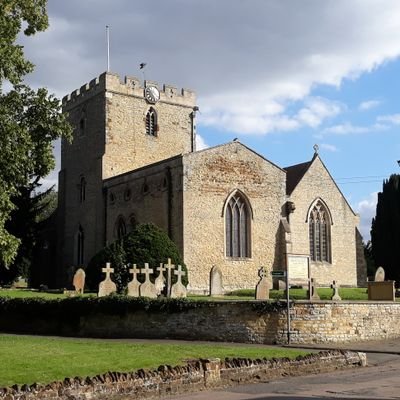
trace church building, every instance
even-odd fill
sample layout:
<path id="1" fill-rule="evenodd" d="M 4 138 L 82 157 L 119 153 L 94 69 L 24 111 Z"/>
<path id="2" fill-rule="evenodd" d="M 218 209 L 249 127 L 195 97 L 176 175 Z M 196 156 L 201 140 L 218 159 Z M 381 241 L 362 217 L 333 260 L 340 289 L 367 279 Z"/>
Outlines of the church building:
<path id="1" fill-rule="evenodd" d="M 286 269 L 287 254 L 309 255 L 311 276 L 321 285 L 330 285 L 334 279 L 342 286 L 357 286 L 365 281 L 365 269 L 360 250 L 360 236 L 357 229 L 358 218 L 344 197 L 316 151 L 306 163 L 281 168 L 237 140 L 196 152 L 196 99 L 195 92 L 166 85 L 161 88 L 155 82 L 145 81 L 143 86 L 137 78 L 126 77 L 123 83 L 118 75 L 107 72 L 63 98 L 63 107 L 74 129 L 73 142 L 62 142 L 61 170 L 59 174 L 59 228 L 58 263 L 62 274 L 72 266 L 86 266 L 92 257 L 106 245 L 121 237 L 137 224 L 151 222 L 165 230 L 181 251 L 189 276 L 189 292 L 206 294 L 209 289 L 210 269 L 217 265 L 222 272 L 224 291 L 254 287 L 258 280 L 257 271 L 263 265 L 269 270 Z"/>

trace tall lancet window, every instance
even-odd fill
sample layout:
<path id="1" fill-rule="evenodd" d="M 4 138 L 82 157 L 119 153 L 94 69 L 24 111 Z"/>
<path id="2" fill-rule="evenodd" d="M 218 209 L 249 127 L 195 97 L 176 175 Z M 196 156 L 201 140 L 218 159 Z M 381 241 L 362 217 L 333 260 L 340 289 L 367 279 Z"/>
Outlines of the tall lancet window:
<path id="1" fill-rule="evenodd" d="M 81 225 L 79 225 L 77 236 L 77 265 L 81 266 L 82 264 L 83 266 L 84 258 L 84 231 Z"/>
<path id="2" fill-rule="evenodd" d="M 236 192 L 229 200 L 226 206 L 225 213 L 226 245 L 226 257 L 243 258 L 247 258 L 251 257 L 251 245 L 250 241 L 251 235 L 250 229 L 251 211 L 248 203 L 244 197 L 240 192 Z"/>
<path id="3" fill-rule="evenodd" d="M 331 223 L 329 213 L 325 205 L 319 200 L 313 207 L 309 216 L 309 229 L 310 251 L 310 256 L 312 261 L 321 262 L 326 262 L 331 263 L 331 252 L 330 227 Z"/>
<path id="4" fill-rule="evenodd" d="M 146 116 L 146 134 L 152 136 L 157 136 L 157 114 L 154 108 L 151 107 L 147 113 Z"/>

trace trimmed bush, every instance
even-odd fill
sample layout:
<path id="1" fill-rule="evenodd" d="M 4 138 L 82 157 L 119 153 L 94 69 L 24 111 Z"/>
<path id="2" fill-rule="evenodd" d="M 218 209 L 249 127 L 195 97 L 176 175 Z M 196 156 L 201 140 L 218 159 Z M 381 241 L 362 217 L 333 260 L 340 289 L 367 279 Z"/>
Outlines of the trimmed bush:
<path id="1" fill-rule="evenodd" d="M 113 281 L 116 283 L 118 292 L 123 294 L 131 277 L 129 270 L 134 263 L 139 268 L 143 268 L 147 262 L 156 274 L 156 269 L 161 263 L 165 264 L 170 257 L 174 265 L 181 265 L 186 274 L 181 281 L 186 286 L 188 282 L 187 270 L 182 258 L 177 247 L 164 231 L 152 224 L 142 224 L 135 227 L 135 229 L 125 236 L 106 247 L 94 256 L 87 266 L 86 273 L 86 282 L 89 288 L 93 290 L 97 290 L 100 281 L 104 280 L 104 275 L 101 271 L 108 261 L 114 269 L 112 276 Z M 141 274 L 138 277 L 139 281 L 143 282 L 145 276 Z M 172 281 L 176 283 L 176 277 L 173 273 Z"/>

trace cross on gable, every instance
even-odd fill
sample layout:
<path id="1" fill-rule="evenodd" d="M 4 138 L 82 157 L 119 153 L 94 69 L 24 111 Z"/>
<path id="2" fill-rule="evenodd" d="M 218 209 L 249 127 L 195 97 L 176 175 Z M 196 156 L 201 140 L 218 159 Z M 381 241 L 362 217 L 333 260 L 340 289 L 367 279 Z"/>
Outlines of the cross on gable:
<path id="1" fill-rule="evenodd" d="M 141 272 L 141 273 L 145 274 L 145 281 L 149 281 L 150 279 L 149 275 L 153 273 L 153 269 L 149 268 L 149 264 L 147 263 L 145 263 L 145 268 L 140 270 Z"/>
<path id="2" fill-rule="evenodd" d="M 181 278 L 186 275 L 185 271 L 182 270 L 182 266 L 180 265 L 178 265 L 178 269 L 174 271 L 174 274 L 177 275 L 177 281 L 181 283 Z"/>
<path id="3" fill-rule="evenodd" d="M 136 264 L 133 264 L 133 268 L 129 269 L 129 273 L 133 275 L 133 280 L 137 280 L 137 276 L 140 272 L 140 269 L 138 269 Z"/>
<path id="4" fill-rule="evenodd" d="M 114 273 L 114 268 L 111 268 L 111 264 L 110 263 L 106 263 L 106 268 L 102 268 L 102 272 L 106 274 L 106 279 L 110 279 L 110 274 L 113 273 Z"/>

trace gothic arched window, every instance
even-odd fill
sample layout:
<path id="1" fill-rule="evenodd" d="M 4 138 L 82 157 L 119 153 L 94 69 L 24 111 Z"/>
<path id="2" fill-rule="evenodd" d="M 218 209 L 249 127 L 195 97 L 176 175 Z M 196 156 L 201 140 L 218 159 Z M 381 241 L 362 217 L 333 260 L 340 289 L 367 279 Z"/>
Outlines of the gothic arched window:
<path id="1" fill-rule="evenodd" d="M 116 224 L 116 234 L 118 239 L 120 239 L 124 236 L 125 236 L 127 232 L 126 225 L 124 218 L 121 216 L 119 217 L 118 218 Z"/>
<path id="2" fill-rule="evenodd" d="M 84 259 L 84 231 L 81 225 L 79 225 L 77 236 L 77 264 L 79 265 L 83 265 Z"/>
<path id="3" fill-rule="evenodd" d="M 154 108 L 151 107 L 148 111 L 146 115 L 146 134 L 152 136 L 157 136 L 157 114 Z"/>
<path id="4" fill-rule="evenodd" d="M 251 211 L 248 202 L 240 192 L 235 192 L 233 196 L 230 197 L 225 209 L 225 226 L 226 248 L 226 257 L 248 258 L 251 257 L 251 242 L 250 244 L 251 234 L 250 229 Z"/>
<path id="5" fill-rule="evenodd" d="M 331 262 L 331 251 L 330 228 L 331 222 L 329 213 L 325 205 L 319 200 L 318 200 L 311 210 L 309 217 L 309 229 L 310 251 L 310 256 L 312 261 L 321 262 Z"/>

